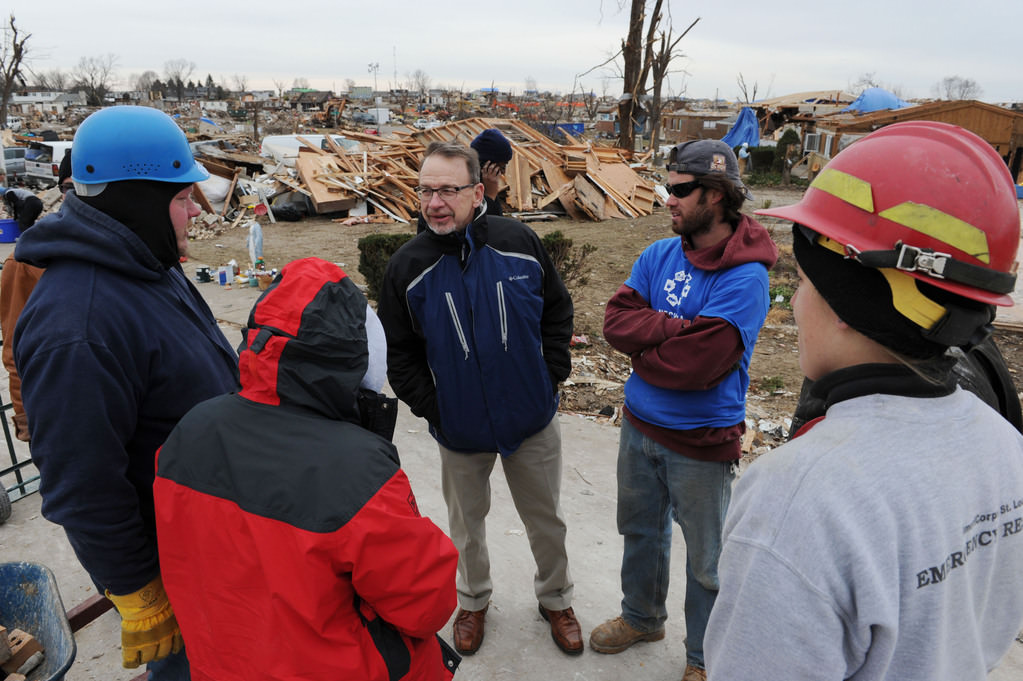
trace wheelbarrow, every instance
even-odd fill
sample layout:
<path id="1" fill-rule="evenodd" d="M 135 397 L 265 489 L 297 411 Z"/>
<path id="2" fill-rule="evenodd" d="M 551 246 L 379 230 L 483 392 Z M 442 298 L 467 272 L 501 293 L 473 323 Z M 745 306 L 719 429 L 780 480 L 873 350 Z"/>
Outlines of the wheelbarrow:
<path id="1" fill-rule="evenodd" d="M 34 636 L 44 648 L 44 661 L 27 675 L 27 681 L 61 681 L 73 662 L 76 652 L 76 646 L 69 621 L 59 594 L 55 578 L 50 570 L 43 565 L 24 562 L 0 563 L 0 621 L 9 631 L 15 628 L 20 629 Z"/>
<path id="2" fill-rule="evenodd" d="M 27 676 L 26 681 L 61 681 L 74 661 L 76 645 L 73 634 L 114 607 L 112 602 L 101 594 L 95 594 L 69 611 L 65 611 L 54 576 L 48 567 L 40 564 L 24 562 L 0 563 L 0 623 L 10 629 L 17 628 L 33 635 L 44 648 L 44 662 Z M 145 681 L 149 673 L 144 670 L 131 681 Z"/>

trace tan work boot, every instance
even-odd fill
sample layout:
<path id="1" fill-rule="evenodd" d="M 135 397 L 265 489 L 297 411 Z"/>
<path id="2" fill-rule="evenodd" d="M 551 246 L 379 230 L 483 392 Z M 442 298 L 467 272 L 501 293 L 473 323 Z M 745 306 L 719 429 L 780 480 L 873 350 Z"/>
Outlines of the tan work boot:
<path id="1" fill-rule="evenodd" d="M 683 681 L 706 681 L 707 677 L 706 670 L 692 665 L 687 664 L 682 680 Z"/>
<path id="2" fill-rule="evenodd" d="M 664 628 L 650 632 L 641 632 L 630 625 L 620 616 L 619 616 L 600 625 L 592 630 L 589 639 L 591 648 L 598 653 L 615 654 L 623 651 L 635 643 L 641 641 L 657 641 L 666 637 Z"/>

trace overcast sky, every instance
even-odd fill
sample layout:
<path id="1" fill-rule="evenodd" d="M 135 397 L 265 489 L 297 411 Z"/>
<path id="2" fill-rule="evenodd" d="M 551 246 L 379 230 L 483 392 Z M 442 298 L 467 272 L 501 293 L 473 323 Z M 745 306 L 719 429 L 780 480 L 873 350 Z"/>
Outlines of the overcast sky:
<path id="1" fill-rule="evenodd" d="M 375 85 L 369 64 L 377 64 L 376 88 L 404 86 L 417 68 L 427 73 L 433 86 L 469 90 L 491 85 L 520 94 L 533 81 L 539 89 L 568 93 L 581 86 L 598 94 L 620 94 L 621 82 L 610 68 L 592 70 L 616 52 L 627 29 L 629 8 L 619 9 L 619 0 L 517 0 L 513 2 L 479 2 L 384 0 L 272 0 L 147 2 L 143 0 L 7 0 L 20 30 L 31 33 L 29 64 L 33 71 L 72 70 L 81 58 L 114 54 L 119 87 L 128 88 L 133 76 L 152 69 L 162 77 L 166 61 L 183 58 L 196 64 L 192 79 L 205 81 L 207 74 L 220 84 L 234 88 L 237 74 L 245 76 L 248 88 L 273 89 L 276 80 L 289 87 L 300 77 L 316 88 L 342 90 L 348 78 L 360 85 Z M 857 0 L 853 2 L 769 2 L 762 0 L 667 2 L 676 36 L 699 16 L 700 20 L 679 46 L 685 56 L 674 63 L 669 94 L 734 99 L 741 94 L 736 80 L 739 73 L 760 98 L 814 90 L 847 89 L 865 74 L 906 98 L 930 97 L 941 78 L 955 75 L 977 81 L 984 102 L 1023 101 L 1023 80 L 1017 60 L 1023 25 L 1023 0 Z"/>

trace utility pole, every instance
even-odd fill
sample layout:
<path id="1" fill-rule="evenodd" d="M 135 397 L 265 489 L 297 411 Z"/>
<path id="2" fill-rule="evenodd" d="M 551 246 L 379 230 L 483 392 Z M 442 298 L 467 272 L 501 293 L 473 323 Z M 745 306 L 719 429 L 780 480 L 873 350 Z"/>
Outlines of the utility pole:
<path id="1" fill-rule="evenodd" d="M 374 78 L 374 82 L 373 95 L 375 97 L 377 86 L 377 73 L 379 70 L 379 63 L 373 62 L 368 65 L 369 72 L 373 73 Z"/>
<path id="2" fill-rule="evenodd" d="M 380 66 L 378 62 L 373 62 L 368 65 L 369 71 L 373 73 L 374 77 L 374 85 L 372 97 L 373 101 L 373 109 L 377 108 L 376 94 L 377 88 L 377 74 Z M 379 135 L 379 112 L 375 111 L 374 116 L 376 123 L 376 130 Z"/>

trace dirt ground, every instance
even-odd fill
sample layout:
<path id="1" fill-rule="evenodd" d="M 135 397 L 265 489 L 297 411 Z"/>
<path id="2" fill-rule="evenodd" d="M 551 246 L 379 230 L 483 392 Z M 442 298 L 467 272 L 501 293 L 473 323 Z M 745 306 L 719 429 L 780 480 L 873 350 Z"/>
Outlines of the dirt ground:
<path id="1" fill-rule="evenodd" d="M 575 305 L 575 334 L 579 342 L 573 346 L 573 373 L 563 387 L 562 410 L 617 422 L 623 400 L 623 384 L 631 371 L 627 357 L 611 348 L 601 336 L 605 303 L 628 276 L 635 259 L 648 244 L 671 234 L 666 212 L 662 207 L 648 217 L 600 222 L 561 220 L 529 223 L 540 236 L 557 230 L 573 241 L 576 250 L 588 243 L 597 248 L 586 256 L 582 269 L 584 278 L 569 285 Z M 776 299 L 758 340 L 752 361 L 747 423 L 751 426 L 745 450 L 754 456 L 783 441 L 803 377 L 798 363 L 797 336 L 788 300 L 797 285 L 788 224 L 764 218 L 763 222 L 780 248 L 781 258 L 770 274 L 771 295 Z M 298 222 L 270 224 L 262 217 L 265 258 L 269 268 L 279 268 L 291 260 L 314 255 L 336 262 L 359 284 L 366 282 L 358 270 L 358 239 L 370 233 L 413 232 L 414 226 L 398 224 L 344 226 L 324 216 L 313 216 Z M 246 244 L 247 230 L 242 226 L 211 239 L 191 242 L 187 273 L 200 264 L 216 266 L 234 259 L 244 268 L 249 259 Z M 787 205 L 799 201 L 802 189 L 778 187 L 754 187 L 755 201 L 747 202 L 746 213 L 767 206 Z M 1018 370 L 1023 364 L 1023 343 L 1017 333 L 997 331 L 997 337 L 1019 387 Z"/>

